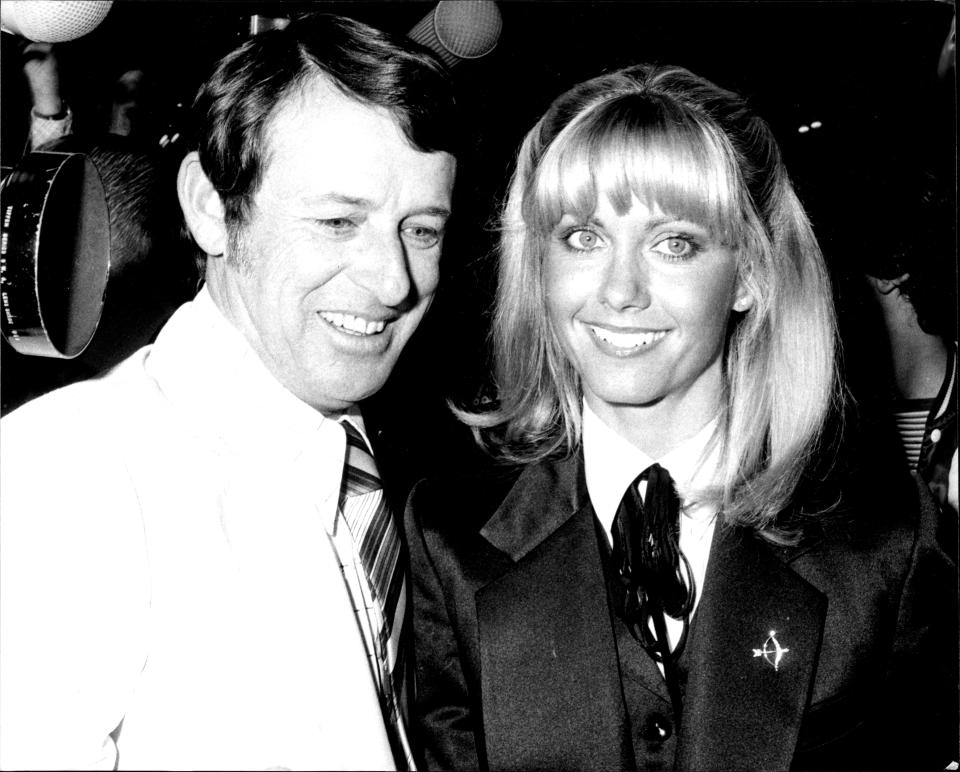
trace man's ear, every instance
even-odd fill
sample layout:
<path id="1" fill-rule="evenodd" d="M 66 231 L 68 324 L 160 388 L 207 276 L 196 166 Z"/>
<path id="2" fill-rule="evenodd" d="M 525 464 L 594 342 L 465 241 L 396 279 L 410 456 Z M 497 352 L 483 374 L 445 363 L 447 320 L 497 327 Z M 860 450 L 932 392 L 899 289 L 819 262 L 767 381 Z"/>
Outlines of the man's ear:
<path id="1" fill-rule="evenodd" d="M 193 151 L 186 155 L 180 166 L 177 181 L 177 192 L 186 223 L 196 242 L 208 255 L 215 256 L 223 255 L 226 251 L 227 237 L 224 207 L 219 195 L 203 170 L 197 152 Z"/>

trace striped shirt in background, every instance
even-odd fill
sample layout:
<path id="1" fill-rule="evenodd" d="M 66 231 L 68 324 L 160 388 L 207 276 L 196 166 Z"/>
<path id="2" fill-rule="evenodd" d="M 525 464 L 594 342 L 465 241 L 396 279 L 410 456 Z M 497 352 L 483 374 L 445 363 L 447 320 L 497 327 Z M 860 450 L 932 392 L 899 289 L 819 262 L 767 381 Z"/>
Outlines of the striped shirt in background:
<path id="1" fill-rule="evenodd" d="M 919 399 L 915 400 L 899 400 L 895 405 L 894 416 L 897 428 L 905 453 L 910 471 L 916 471 L 918 464 L 927 418 L 933 406 L 933 399 Z"/>

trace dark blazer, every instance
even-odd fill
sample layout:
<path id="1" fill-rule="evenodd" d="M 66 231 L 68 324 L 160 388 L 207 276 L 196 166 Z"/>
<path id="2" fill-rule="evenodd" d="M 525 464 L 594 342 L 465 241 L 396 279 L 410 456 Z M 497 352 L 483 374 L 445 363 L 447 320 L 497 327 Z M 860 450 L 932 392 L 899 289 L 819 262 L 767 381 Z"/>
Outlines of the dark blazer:
<path id="1" fill-rule="evenodd" d="M 688 672 L 681 729 L 663 766 L 668 769 L 941 768 L 957 755 L 957 568 L 937 542 L 939 513 L 928 498 L 918 507 L 916 485 L 900 488 L 880 479 L 883 495 L 867 496 L 856 514 L 843 505 L 833 517 L 819 519 L 801 546 L 778 549 L 741 528 L 716 526 L 702 598 L 695 613 L 686 654 Z M 636 766 L 597 536 L 580 457 L 534 464 L 517 473 L 420 483 L 411 494 L 405 517 L 412 562 L 416 669 L 415 734 L 425 767 L 445 769 L 630 769 Z M 754 656 L 772 630 L 786 652 L 776 670 L 770 657 Z M 654 667 L 641 686 L 665 697 L 664 683 Z"/>

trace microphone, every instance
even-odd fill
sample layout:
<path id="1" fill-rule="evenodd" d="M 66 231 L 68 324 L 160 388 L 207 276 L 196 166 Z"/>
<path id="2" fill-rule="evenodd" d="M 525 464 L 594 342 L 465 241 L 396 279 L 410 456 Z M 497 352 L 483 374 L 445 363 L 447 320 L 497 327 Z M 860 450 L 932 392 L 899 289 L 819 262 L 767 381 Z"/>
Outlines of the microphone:
<path id="1" fill-rule="evenodd" d="M 951 71 L 955 69 L 956 55 L 956 16 L 951 21 L 951 27 L 943 44 L 939 58 L 937 71 L 938 77 L 942 80 L 946 78 Z"/>
<path id="2" fill-rule="evenodd" d="M 70 41 L 88 34 L 102 22 L 111 8 L 113 0 L 15 0 L 0 3 L 0 30 L 24 37 L 34 42 L 55 43 Z"/>
<path id="3" fill-rule="evenodd" d="M 447 66 L 451 67 L 466 59 L 476 59 L 488 54 L 495 48 L 502 29 L 502 17 L 495 0 L 440 0 L 435 8 L 430 11 L 408 34 L 410 38 L 434 51 Z"/>

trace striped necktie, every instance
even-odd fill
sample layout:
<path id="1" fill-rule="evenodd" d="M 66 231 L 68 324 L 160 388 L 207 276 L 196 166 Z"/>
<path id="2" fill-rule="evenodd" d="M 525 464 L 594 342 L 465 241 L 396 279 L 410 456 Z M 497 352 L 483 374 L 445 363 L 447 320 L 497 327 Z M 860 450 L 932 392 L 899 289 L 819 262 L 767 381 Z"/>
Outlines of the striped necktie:
<path id="1" fill-rule="evenodd" d="M 383 496 L 382 487 L 374 460 L 361 434 L 348 420 L 342 422 L 347 437 L 346 456 L 338 510 L 347 526 L 351 542 L 347 550 L 339 546 L 340 561 L 366 645 L 374 677 L 378 687 L 385 722 L 398 769 L 415 769 L 404 723 L 406 668 L 403 628 L 405 611 L 405 562 L 397 529 Z M 334 541 L 342 544 L 342 536 Z"/>

